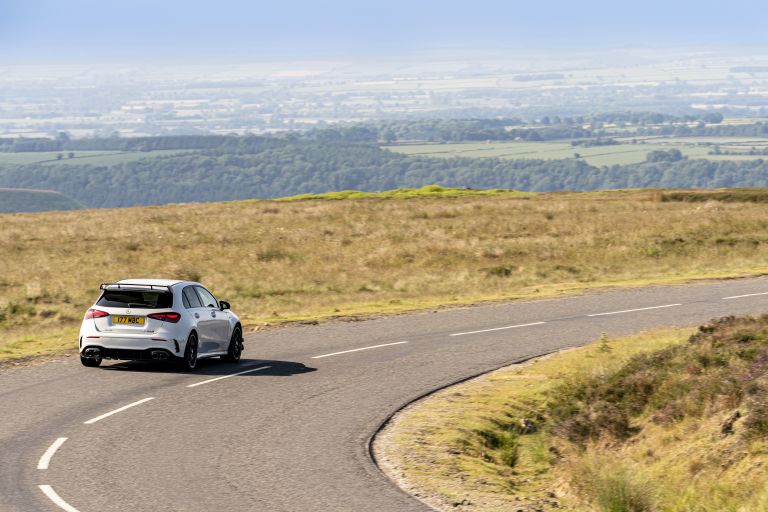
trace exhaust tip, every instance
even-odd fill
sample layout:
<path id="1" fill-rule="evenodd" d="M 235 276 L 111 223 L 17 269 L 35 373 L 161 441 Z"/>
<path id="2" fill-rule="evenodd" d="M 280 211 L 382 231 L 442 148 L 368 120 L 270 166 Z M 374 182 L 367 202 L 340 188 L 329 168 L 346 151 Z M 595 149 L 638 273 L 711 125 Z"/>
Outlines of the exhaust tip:
<path id="1" fill-rule="evenodd" d="M 151 356 L 153 360 L 166 360 L 168 357 L 168 353 L 164 351 L 162 351 L 157 350 L 151 352 Z"/>

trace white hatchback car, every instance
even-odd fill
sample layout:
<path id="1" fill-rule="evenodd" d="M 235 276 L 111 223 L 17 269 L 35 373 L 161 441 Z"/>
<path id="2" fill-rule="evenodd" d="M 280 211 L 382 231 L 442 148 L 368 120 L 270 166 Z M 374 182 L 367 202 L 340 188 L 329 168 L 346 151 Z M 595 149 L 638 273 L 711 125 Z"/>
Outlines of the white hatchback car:
<path id="1" fill-rule="evenodd" d="M 219 300 L 199 282 L 153 279 L 130 279 L 101 285 L 101 295 L 85 315 L 80 331 L 79 344 L 80 359 L 84 366 L 98 367 L 103 359 L 134 360 L 176 360 L 182 368 L 189 371 L 194 370 L 198 359 L 219 356 L 226 361 L 239 362 L 243 347 L 242 327 L 238 316 L 231 311 L 228 302 Z"/>

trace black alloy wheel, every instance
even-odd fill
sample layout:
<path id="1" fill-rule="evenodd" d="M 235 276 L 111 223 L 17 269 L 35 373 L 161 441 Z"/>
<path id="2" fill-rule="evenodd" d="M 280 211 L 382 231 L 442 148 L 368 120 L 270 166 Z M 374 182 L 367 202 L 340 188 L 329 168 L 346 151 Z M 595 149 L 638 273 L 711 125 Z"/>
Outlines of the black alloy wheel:
<path id="1" fill-rule="evenodd" d="M 228 348 L 228 354 L 221 356 L 222 360 L 235 363 L 239 362 L 242 353 L 243 345 L 243 341 L 242 330 L 240 326 L 236 326 L 231 337 Z"/>
<path id="2" fill-rule="evenodd" d="M 193 331 L 189 336 L 187 341 L 183 358 L 181 360 L 182 369 L 186 371 L 193 371 L 195 368 L 197 363 L 198 343 L 197 335 Z"/>

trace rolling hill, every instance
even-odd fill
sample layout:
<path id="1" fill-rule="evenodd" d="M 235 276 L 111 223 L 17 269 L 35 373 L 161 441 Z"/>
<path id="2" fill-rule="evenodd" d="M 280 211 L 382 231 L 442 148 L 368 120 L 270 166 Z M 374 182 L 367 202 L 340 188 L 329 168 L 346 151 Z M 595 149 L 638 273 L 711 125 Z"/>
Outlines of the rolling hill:
<path id="1" fill-rule="evenodd" d="M 37 212 L 59 210 L 75 210 L 84 208 L 83 204 L 73 199 L 58 192 L 49 190 L 27 189 L 0 188 L 0 213 Z"/>

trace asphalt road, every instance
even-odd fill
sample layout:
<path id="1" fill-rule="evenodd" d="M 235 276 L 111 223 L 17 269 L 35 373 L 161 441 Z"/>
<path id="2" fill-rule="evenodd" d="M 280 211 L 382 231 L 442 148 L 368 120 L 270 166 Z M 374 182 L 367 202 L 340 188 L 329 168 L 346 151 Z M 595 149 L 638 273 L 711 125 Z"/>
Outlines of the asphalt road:
<path id="1" fill-rule="evenodd" d="M 107 362 L 98 369 L 83 368 L 75 357 L 25 368 L 0 371 L 0 511 L 156 512 L 161 511 L 422 511 L 430 509 L 394 486 L 376 467 L 368 453 L 368 440 L 389 415 L 417 396 L 457 380 L 540 354 L 594 340 L 604 331 L 611 337 L 657 326 L 696 325 L 716 317 L 733 314 L 758 314 L 768 310 L 768 277 L 688 285 L 604 292 L 569 298 L 449 310 L 357 322 L 286 328 L 247 335 L 245 357 L 238 366 L 213 360 L 201 363 L 196 373 L 183 374 L 163 365 Z"/>

